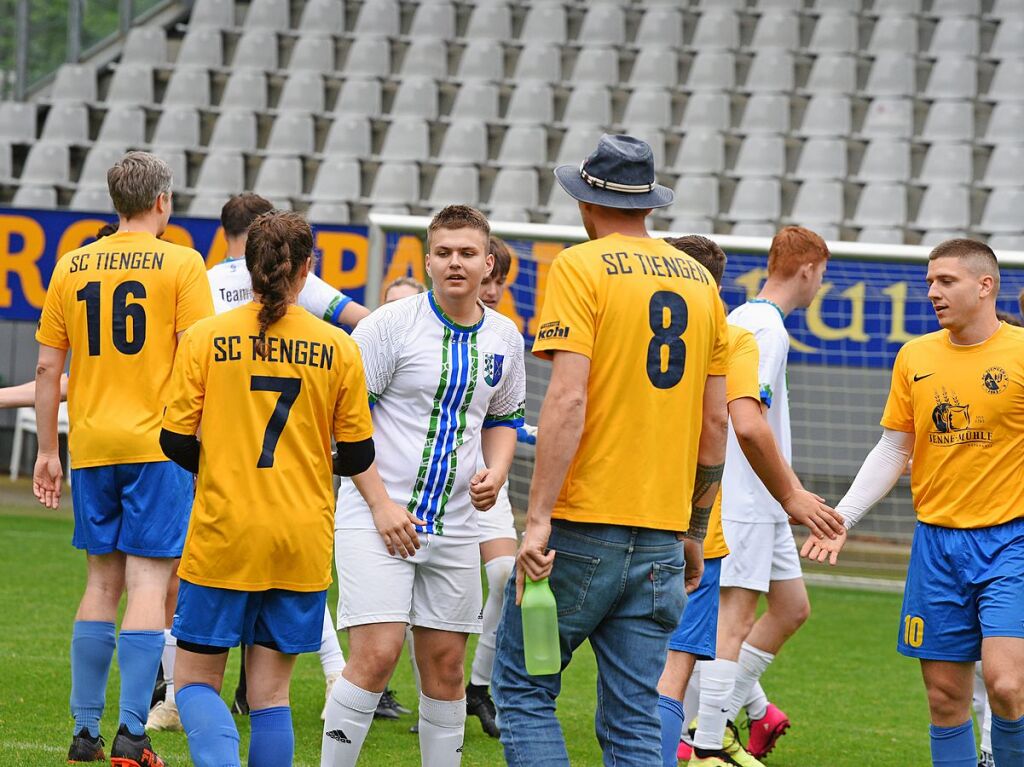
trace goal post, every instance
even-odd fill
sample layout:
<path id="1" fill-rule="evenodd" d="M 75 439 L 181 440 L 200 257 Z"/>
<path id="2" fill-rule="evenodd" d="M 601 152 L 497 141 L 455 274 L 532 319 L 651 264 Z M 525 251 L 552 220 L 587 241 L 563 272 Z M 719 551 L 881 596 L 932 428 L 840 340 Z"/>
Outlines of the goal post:
<path id="1" fill-rule="evenodd" d="M 924 282 L 930 247 L 829 242 L 831 256 L 822 288 L 812 306 L 786 317 L 792 343 L 788 370 L 792 423 L 794 468 L 805 485 L 834 504 L 842 497 L 880 432 L 879 421 L 889 387 L 892 363 L 903 342 L 938 328 Z M 493 222 L 492 233 L 507 241 L 514 256 L 506 294 L 499 309 L 517 323 L 528 346 L 534 339 L 549 266 L 562 248 L 588 238 L 583 227 Z M 842 561 L 844 571 L 861 576 L 892 579 L 903 575 L 914 522 L 908 479 L 902 478 L 891 494 L 856 527 Z M 424 260 L 427 217 L 371 214 L 367 301 L 379 303 L 382 287 L 399 275 L 411 275 L 425 282 Z M 721 295 L 730 309 L 756 295 L 765 277 L 770 238 L 711 235 L 728 255 Z M 1024 287 L 1024 252 L 999 252 L 1002 281 L 998 308 L 1018 316 L 1018 296 Z M 548 382 L 548 364 L 527 354 L 527 421 L 534 424 Z M 509 486 L 514 507 L 525 510 L 533 462 L 532 448 L 519 450 Z M 680 233 L 650 232 L 656 238 Z"/>

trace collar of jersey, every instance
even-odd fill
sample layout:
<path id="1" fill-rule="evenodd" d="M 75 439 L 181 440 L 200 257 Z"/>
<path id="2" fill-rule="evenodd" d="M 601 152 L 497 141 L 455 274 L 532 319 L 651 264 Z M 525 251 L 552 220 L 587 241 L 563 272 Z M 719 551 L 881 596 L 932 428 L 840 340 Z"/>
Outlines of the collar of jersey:
<path id="1" fill-rule="evenodd" d="M 779 305 L 769 299 L 759 298 L 749 299 L 748 303 L 755 304 L 766 304 L 771 306 L 776 309 L 782 319 L 785 320 L 785 314 Z"/>
<path id="2" fill-rule="evenodd" d="M 427 294 L 430 307 L 435 314 L 442 323 L 454 331 L 467 332 L 474 332 L 480 329 L 483 324 L 484 319 L 483 314 L 478 322 L 471 326 L 462 325 L 456 322 L 444 312 L 435 300 L 433 291 L 431 289 Z"/>

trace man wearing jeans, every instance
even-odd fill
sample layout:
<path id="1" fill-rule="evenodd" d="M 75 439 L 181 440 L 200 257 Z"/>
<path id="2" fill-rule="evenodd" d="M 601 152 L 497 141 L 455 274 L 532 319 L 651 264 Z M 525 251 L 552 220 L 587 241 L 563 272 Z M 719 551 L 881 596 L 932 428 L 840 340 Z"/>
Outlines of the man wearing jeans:
<path id="1" fill-rule="evenodd" d="M 525 536 L 517 558 L 517 578 L 507 588 L 492 682 L 506 760 L 515 767 L 570 764 L 554 709 L 561 682 L 560 674 L 532 677 L 525 670 L 520 603 L 524 579 L 549 578 L 557 602 L 563 670 L 577 647 L 589 638 L 598 665 L 598 707 L 595 725 L 606 763 L 626 767 L 661 763 L 657 684 L 670 636 L 703 569 L 702 540 L 722 472 L 726 437 L 725 372 L 728 330 L 714 281 L 703 267 L 668 244 L 648 237 L 644 221 L 651 209 L 672 203 L 672 191 L 656 184 L 653 157 L 648 144 L 628 136 L 604 136 L 582 166 L 560 166 L 555 174 L 563 189 L 577 200 L 590 241 L 564 250 L 552 264 L 533 352 L 552 361 L 551 380 L 540 415 L 536 461 Z"/>

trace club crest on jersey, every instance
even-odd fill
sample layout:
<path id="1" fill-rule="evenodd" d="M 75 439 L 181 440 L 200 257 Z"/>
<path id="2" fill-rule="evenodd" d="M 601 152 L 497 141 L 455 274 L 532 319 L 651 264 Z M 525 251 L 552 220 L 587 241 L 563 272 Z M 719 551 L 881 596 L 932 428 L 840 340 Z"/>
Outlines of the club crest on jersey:
<path id="1" fill-rule="evenodd" d="M 973 425 L 969 404 L 963 404 L 954 393 L 950 394 L 943 386 L 941 395 L 937 390 L 934 395 L 936 405 L 932 412 L 933 431 L 929 435 L 929 444 L 946 446 L 969 444 L 986 445 L 992 442 L 992 432 Z"/>
<path id="2" fill-rule="evenodd" d="M 987 393 L 992 394 L 998 394 L 1004 391 L 1008 385 L 1009 379 L 1008 375 L 1003 368 L 996 366 L 986 370 L 982 377 L 982 382 Z"/>
<path id="3" fill-rule="evenodd" d="M 494 387 L 498 384 L 502 376 L 504 355 L 492 353 L 484 353 L 484 380 L 489 386 Z"/>

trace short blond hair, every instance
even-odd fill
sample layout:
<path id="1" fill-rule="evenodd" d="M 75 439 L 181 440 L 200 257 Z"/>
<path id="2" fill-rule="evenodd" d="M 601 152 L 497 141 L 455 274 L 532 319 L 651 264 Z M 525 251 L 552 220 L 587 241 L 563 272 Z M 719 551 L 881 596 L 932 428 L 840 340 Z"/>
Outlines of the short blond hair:
<path id="1" fill-rule="evenodd" d="M 166 162 L 150 153 L 141 151 L 131 151 L 126 154 L 107 171 L 108 190 L 115 209 L 122 216 L 127 219 L 149 211 L 156 203 L 158 196 L 171 191 L 172 171 Z"/>

